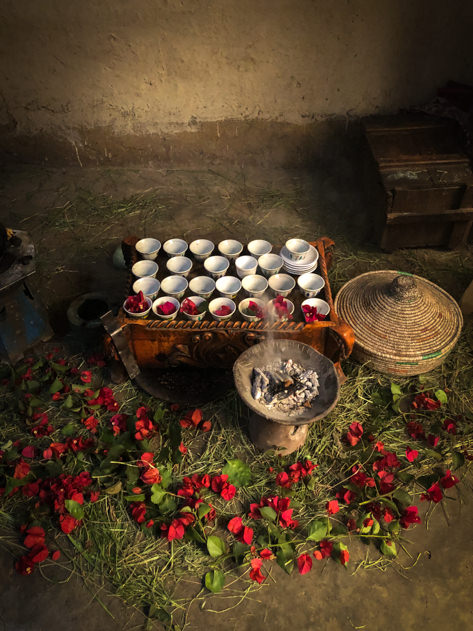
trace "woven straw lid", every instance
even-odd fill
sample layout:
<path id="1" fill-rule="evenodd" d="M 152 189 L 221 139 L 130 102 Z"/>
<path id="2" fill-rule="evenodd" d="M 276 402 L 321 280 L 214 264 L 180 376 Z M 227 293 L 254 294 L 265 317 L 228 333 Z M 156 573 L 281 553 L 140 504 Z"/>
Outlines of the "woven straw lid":
<path id="1" fill-rule="evenodd" d="M 346 283 L 339 292 L 335 301 L 335 309 L 341 318 L 351 325 L 355 333 L 355 356 L 363 360 L 373 360 L 377 369 L 393 374 L 417 374 L 431 369 L 440 363 L 455 344 L 460 334 L 463 320 L 459 306 L 449 294 L 433 283 L 418 276 L 390 270 L 367 272 Z M 410 365 L 409 369 L 397 368 Z"/>

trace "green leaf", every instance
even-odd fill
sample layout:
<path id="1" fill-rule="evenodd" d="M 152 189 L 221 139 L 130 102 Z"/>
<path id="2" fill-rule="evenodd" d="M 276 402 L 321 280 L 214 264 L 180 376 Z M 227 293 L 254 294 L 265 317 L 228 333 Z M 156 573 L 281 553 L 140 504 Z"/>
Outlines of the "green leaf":
<path id="1" fill-rule="evenodd" d="M 232 553 L 234 557 L 237 564 L 240 564 L 243 558 L 248 551 L 248 546 L 245 544 L 241 542 L 238 541 L 233 544 L 232 549 Z"/>
<path id="2" fill-rule="evenodd" d="M 49 389 L 49 394 L 54 394 L 59 391 L 63 388 L 63 384 L 62 381 L 57 378 L 56 378 L 51 385 Z"/>
<path id="3" fill-rule="evenodd" d="M 167 489 L 170 485 L 172 481 L 172 471 L 169 467 L 165 468 L 160 468 L 161 480 L 160 485 L 162 488 Z"/>
<path id="4" fill-rule="evenodd" d="M 64 406 L 69 409 L 72 408 L 73 404 L 73 400 L 71 395 L 69 394 L 66 398 L 64 402 Z"/>
<path id="5" fill-rule="evenodd" d="M 68 369 L 69 368 L 65 365 L 60 364 L 55 362 L 50 362 L 50 366 L 57 372 L 61 373 L 65 373 Z"/>
<path id="6" fill-rule="evenodd" d="M 208 504 L 203 503 L 198 506 L 198 515 L 199 519 L 201 519 L 210 512 L 211 508 Z"/>
<path id="7" fill-rule="evenodd" d="M 270 521 L 275 521 L 277 517 L 277 513 L 274 510 L 274 509 L 268 506 L 264 506 L 259 509 L 260 512 L 263 518 Z"/>
<path id="8" fill-rule="evenodd" d="M 207 548 L 209 553 L 212 558 L 218 558 L 226 552 L 226 545 L 224 541 L 216 535 L 210 535 L 207 540 Z"/>
<path id="9" fill-rule="evenodd" d="M 282 549 L 279 549 L 276 554 L 276 559 L 279 566 L 289 575 L 291 574 L 294 568 L 294 562 L 293 558 L 287 558 Z"/>
<path id="10" fill-rule="evenodd" d="M 400 522 L 398 520 L 394 520 L 388 524 L 388 531 L 395 535 L 399 534 L 401 530 Z"/>
<path id="11" fill-rule="evenodd" d="M 205 543 L 205 540 L 195 527 L 191 526 L 192 527 L 188 527 L 185 531 L 185 537 L 186 539 L 196 541 L 200 543 Z"/>
<path id="12" fill-rule="evenodd" d="M 394 491 L 393 496 L 401 505 L 403 508 L 408 506 L 412 504 L 412 499 L 409 493 L 404 490 L 400 488 L 399 488 Z"/>
<path id="13" fill-rule="evenodd" d="M 177 509 L 177 505 L 176 501 L 171 495 L 167 494 L 165 496 L 159 504 L 159 510 L 161 514 L 168 514 L 173 512 Z"/>
<path id="14" fill-rule="evenodd" d="M 163 419 L 164 415 L 164 409 L 160 407 L 158 407 L 155 411 L 153 417 L 154 422 L 159 424 L 159 422 Z"/>
<path id="15" fill-rule="evenodd" d="M 15 488 L 20 487 L 26 485 L 30 481 L 28 476 L 21 479 L 18 479 L 5 475 L 6 482 L 4 495 L 6 496 Z"/>
<path id="16" fill-rule="evenodd" d="M 402 395 L 402 391 L 399 385 L 395 384 L 396 383 L 391 383 L 391 393 L 394 395 Z"/>
<path id="17" fill-rule="evenodd" d="M 129 467 L 126 467 L 126 474 L 127 480 L 130 485 L 134 486 L 139 477 L 139 471 L 138 467 L 131 466 L 127 466 Z"/>
<path id="18" fill-rule="evenodd" d="M 382 501 L 382 504 L 390 508 L 397 514 L 399 514 L 399 510 L 396 504 L 392 501 L 387 498 L 382 498 L 381 503 Z"/>
<path id="19" fill-rule="evenodd" d="M 40 388 L 40 384 L 38 381 L 34 380 L 29 380 L 31 381 L 26 382 L 27 386 L 27 389 L 31 392 L 37 392 Z M 62 383 L 61 386 L 62 388 Z"/>
<path id="20" fill-rule="evenodd" d="M 380 545 L 380 550 L 382 554 L 389 558 L 395 558 L 397 555 L 397 549 L 395 543 L 392 541 L 383 539 Z"/>
<path id="21" fill-rule="evenodd" d="M 134 502 L 144 501 L 146 497 L 145 494 L 140 494 L 134 495 L 136 494 L 133 494 L 124 496 L 125 501 Z"/>
<path id="22" fill-rule="evenodd" d="M 402 482 L 406 484 L 410 482 L 414 479 L 415 476 L 405 471 L 401 471 L 396 474 L 397 478 Z"/>
<path id="23" fill-rule="evenodd" d="M 308 529 L 308 534 L 307 539 L 312 541 L 319 542 L 327 536 L 327 519 L 317 519 L 310 522 Z"/>
<path id="24" fill-rule="evenodd" d="M 205 578 L 205 585 L 207 589 L 214 593 L 220 592 L 223 588 L 225 581 L 225 577 L 223 572 L 219 569 L 215 569 L 210 571 L 206 573 Z"/>
<path id="25" fill-rule="evenodd" d="M 245 463 L 238 459 L 227 460 L 227 463 L 223 469 L 221 473 L 228 475 L 229 482 L 239 487 L 243 487 L 248 485 L 251 481 L 251 471 L 249 466 Z"/>
<path id="26" fill-rule="evenodd" d="M 68 511 L 75 519 L 80 520 L 84 517 L 84 512 L 82 507 L 76 500 L 66 499 L 65 502 L 65 506 Z"/>
<path id="27" fill-rule="evenodd" d="M 156 484 L 152 484 L 152 489 L 151 502 L 155 504 L 160 504 L 167 493 L 166 492 L 163 488 Z"/>
<path id="28" fill-rule="evenodd" d="M 452 466 L 453 470 L 456 470 L 463 466 L 465 462 L 465 458 L 462 452 L 453 452 L 452 459 Z"/>
<path id="29" fill-rule="evenodd" d="M 437 389 L 435 392 L 435 396 L 439 402 L 440 401 L 442 404 L 446 404 L 448 402 L 448 398 L 447 395 L 444 390 L 440 389 Z"/>
<path id="30" fill-rule="evenodd" d="M 120 480 L 118 481 L 112 485 L 104 489 L 104 493 L 108 494 L 109 495 L 114 495 L 119 493 L 122 489 L 122 483 Z"/>
<path id="31" fill-rule="evenodd" d="M 72 422 L 68 422 L 61 430 L 61 432 L 63 436 L 72 436 L 77 433 L 77 429 L 75 424 Z"/>

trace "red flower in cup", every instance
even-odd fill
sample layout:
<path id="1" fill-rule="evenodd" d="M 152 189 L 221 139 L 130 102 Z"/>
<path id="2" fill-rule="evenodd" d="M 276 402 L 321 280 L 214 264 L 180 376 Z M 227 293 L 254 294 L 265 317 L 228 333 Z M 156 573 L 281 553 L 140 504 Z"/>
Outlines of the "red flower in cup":
<path id="1" fill-rule="evenodd" d="M 200 312 L 194 302 L 188 298 L 187 298 L 182 302 L 181 306 L 180 311 L 189 315 L 196 316 L 194 315 L 199 315 Z"/>
<path id="2" fill-rule="evenodd" d="M 284 298 L 283 296 L 279 295 L 274 299 L 273 304 L 275 314 L 278 319 L 292 319 L 292 315 L 289 312 L 288 306 L 288 302 Z"/>
<path id="3" fill-rule="evenodd" d="M 176 305 L 170 301 L 167 301 L 157 306 L 157 312 L 161 315 L 166 315 L 164 316 L 170 315 L 176 311 Z"/>
<path id="4" fill-rule="evenodd" d="M 136 295 L 128 297 L 125 303 L 125 309 L 132 313 L 142 313 L 148 310 L 150 306 L 147 299 L 144 296 L 142 290 Z"/>
<path id="5" fill-rule="evenodd" d="M 319 313 L 315 306 L 307 305 L 303 305 L 302 308 L 304 315 L 305 321 L 309 323 L 312 322 L 325 320 L 327 316 L 325 314 Z"/>
<path id="6" fill-rule="evenodd" d="M 222 316 L 226 316 L 231 314 L 232 310 L 228 305 L 223 305 L 213 312 L 215 313 L 215 315 L 222 317 Z"/>

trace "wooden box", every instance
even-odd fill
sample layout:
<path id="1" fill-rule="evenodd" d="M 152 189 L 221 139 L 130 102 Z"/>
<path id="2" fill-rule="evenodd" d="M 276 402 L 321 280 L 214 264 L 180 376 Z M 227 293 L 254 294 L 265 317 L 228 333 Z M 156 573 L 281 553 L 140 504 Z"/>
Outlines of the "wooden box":
<path id="1" fill-rule="evenodd" d="M 136 379 L 146 390 L 157 392 L 148 386 L 154 376 L 180 365 L 194 368 L 201 371 L 211 368 L 222 371 L 231 368 L 236 358 L 247 348 L 260 341 L 281 338 L 291 339 L 308 344 L 331 359 L 334 363 L 343 382 L 344 376 L 339 363 L 351 353 L 354 342 L 353 329 L 338 318 L 334 309 L 327 268 L 330 263 L 333 240 L 322 238 L 312 242 L 319 252 L 319 266 L 317 272 L 326 280 L 322 296 L 330 304 L 330 313 L 326 320 L 307 324 L 303 320 L 300 304 L 302 300 L 296 287 L 289 298 L 295 303 L 294 320 L 287 322 L 249 322 L 240 320 L 236 314 L 228 321 L 217 322 L 208 315 L 200 322 L 189 321 L 180 315 L 176 320 L 168 321 L 159 320 L 153 314 L 147 319 L 134 319 L 127 316 L 122 309 L 116 318 L 107 313 L 102 319 L 108 336 L 109 354 L 125 365 L 129 376 Z M 198 275 L 202 272 L 197 265 L 192 274 Z M 159 270 L 166 269 L 164 261 Z"/>
<path id="2" fill-rule="evenodd" d="M 380 244 L 383 249 L 392 250 L 401 247 L 447 246 L 453 249 L 464 245 L 468 238 L 473 219 L 473 176 L 468 158 L 462 147 L 461 133 L 457 124 L 452 120 L 422 115 L 411 114 L 385 117 L 370 117 L 363 120 L 364 133 L 375 163 L 384 194 L 384 204 L 381 228 Z"/>

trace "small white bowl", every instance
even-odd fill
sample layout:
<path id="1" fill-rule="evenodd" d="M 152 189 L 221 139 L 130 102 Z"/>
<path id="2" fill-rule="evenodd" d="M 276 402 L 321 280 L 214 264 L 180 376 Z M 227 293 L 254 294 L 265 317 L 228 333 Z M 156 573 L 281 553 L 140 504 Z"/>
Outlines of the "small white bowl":
<path id="1" fill-rule="evenodd" d="M 204 268 L 215 280 L 225 275 L 230 263 L 228 259 L 222 256 L 211 256 L 204 261 Z"/>
<path id="2" fill-rule="evenodd" d="M 251 297 L 261 297 L 268 288 L 268 281 L 263 276 L 255 274 L 251 274 L 242 278 L 242 286 L 246 294 Z"/>
<path id="3" fill-rule="evenodd" d="M 162 296 L 154 301 L 152 305 L 152 309 L 156 316 L 164 320 L 171 320 L 175 319 L 179 311 L 180 306 L 180 302 L 175 298 L 171 296 Z M 166 302 L 171 302 L 176 308 L 174 312 L 170 314 L 166 315 L 164 314 L 160 314 L 157 310 L 157 308 Z"/>
<path id="4" fill-rule="evenodd" d="M 287 308 L 288 312 L 288 316 L 278 316 L 278 315 L 274 307 L 274 303 L 276 299 L 269 301 L 267 307 L 267 312 L 270 319 L 278 321 L 278 320 L 283 321 L 293 314 L 294 310 L 294 305 L 291 301 L 286 298 L 284 298 Z"/>
<path id="5" fill-rule="evenodd" d="M 127 302 L 128 298 L 124 301 L 123 305 L 123 309 L 128 316 L 132 318 L 140 319 L 141 318 L 145 318 L 149 313 L 151 309 L 152 305 L 152 301 L 149 297 L 145 297 L 145 301 L 147 302 L 148 306 L 147 310 L 144 311 L 139 313 L 132 312 L 128 310 L 125 306 L 126 302 Z"/>
<path id="6" fill-rule="evenodd" d="M 291 260 L 296 261 L 300 261 L 306 256 L 310 249 L 310 245 L 307 241 L 297 238 L 293 238 L 286 241 L 285 245 L 289 253 Z"/>
<path id="7" fill-rule="evenodd" d="M 306 273 L 299 276 L 297 282 L 298 286 L 301 293 L 307 298 L 312 298 L 316 297 L 325 285 L 325 281 L 320 275 L 312 273 Z"/>
<path id="8" fill-rule="evenodd" d="M 159 240 L 152 238 L 143 238 L 136 243 L 135 247 L 137 251 L 143 259 L 150 260 L 155 260 L 161 247 L 161 243 Z"/>
<path id="9" fill-rule="evenodd" d="M 132 267 L 132 273 L 136 278 L 140 278 L 148 276 L 155 278 L 157 274 L 159 268 L 157 263 L 153 261 L 149 260 L 142 260 L 135 263 Z"/>
<path id="10" fill-rule="evenodd" d="M 248 309 L 250 301 L 256 303 L 260 308 L 263 312 L 263 317 L 264 315 L 266 304 L 264 301 L 258 298 L 246 298 L 240 302 L 238 308 L 240 313 L 245 320 L 250 322 L 259 321 L 263 318 L 258 318 L 256 315 L 249 315 L 244 311 Z"/>
<path id="11" fill-rule="evenodd" d="M 134 292 L 137 294 L 141 291 L 143 292 L 144 296 L 149 297 L 152 301 L 156 298 L 160 288 L 160 281 L 155 278 L 151 277 L 142 277 L 135 281 L 132 287 Z"/>
<path id="12" fill-rule="evenodd" d="M 240 278 L 250 275 L 255 275 L 258 264 L 257 260 L 253 256 L 244 255 L 246 256 L 241 256 L 236 259 L 235 263 L 237 274 Z"/>
<path id="13" fill-rule="evenodd" d="M 326 320 L 329 315 L 330 311 L 330 307 L 328 303 L 322 299 L 316 298 L 308 298 L 301 303 L 301 309 L 304 320 L 306 319 L 303 309 L 304 306 L 307 305 L 312 307 L 316 307 L 318 313 L 326 316 Z"/>
<path id="14" fill-rule="evenodd" d="M 286 297 L 291 293 L 295 286 L 295 281 L 290 275 L 282 273 L 284 274 L 278 274 L 272 275 L 269 279 L 269 286 L 271 291 L 274 296 L 280 295 Z"/>
<path id="15" fill-rule="evenodd" d="M 272 248 L 272 244 L 265 240 L 257 239 L 252 241 L 248 244 L 247 248 L 251 255 L 257 258 L 263 255 L 271 252 Z"/>
<path id="16" fill-rule="evenodd" d="M 237 258 L 241 253 L 243 249 L 243 245 L 239 241 L 231 239 L 227 239 L 222 241 L 218 244 L 218 249 L 221 254 L 229 259 L 233 260 Z"/>
<path id="17" fill-rule="evenodd" d="M 167 261 L 166 266 L 168 270 L 171 274 L 175 274 L 187 277 L 193 265 L 192 260 L 187 257 L 183 256 L 176 256 L 171 258 Z"/>
<path id="18" fill-rule="evenodd" d="M 188 319 L 194 321 L 199 321 L 203 319 L 205 315 L 207 309 L 196 315 L 190 314 L 183 310 L 183 306 L 186 300 L 185 298 L 181 303 L 180 312 Z M 202 304 L 207 302 L 204 297 L 198 296 L 190 296 L 188 299 L 194 303 L 198 309 Z"/>
<path id="19" fill-rule="evenodd" d="M 236 305 L 231 299 L 222 297 L 212 300 L 209 304 L 209 311 L 214 319 L 220 321 L 227 320 L 232 317 L 236 310 Z M 232 311 L 227 315 L 218 315 L 214 313 L 224 305 L 229 307 Z"/>
<path id="20" fill-rule="evenodd" d="M 259 257 L 258 264 L 264 276 L 269 277 L 275 274 L 278 274 L 283 264 L 283 258 L 276 254 L 267 253 Z"/>
<path id="21" fill-rule="evenodd" d="M 183 256 L 187 250 L 188 246 L 186 241 L 178 238 L 175 238 L 168 240 L 164 243 L 163 248 L 168 257 Z"/>
<path id="22" fill-rule="evenodd" d="M 189 281 L 189 288 L 191 292 L 200 296 L 207 299 L 211 296 L 215 289 L 216 285 L 215 281 L 211 278 L 207 276 L 198 276 Z"/>
<path id="23" fill-rule="evenodd" d="M 197 239 L 192 242 L 189 247 L 190 251 L 194 257 L 196 261 L 202 261 L 209 257 L 213 251 L 215 246 L 213 242 L 209 240 L 205 239 Z"/>
<path id="24" fill-rule="evenodd" d="M 216 280 L 216 288 L 220 295 L 227 298 L 235 298 L 240 290 L 242 285 L 240 280 L 233 276 L 224 276 Z"/>
<path id="25" fill-rule="evenodd" d="M 188 287 L 188 283 L 185 277 L 178 275 L 174 275 L 166 277 L 162 280 L 161 285 L 161 289 L 165 294 L 173 297 L 179 300 L 184 294 Z"/>

